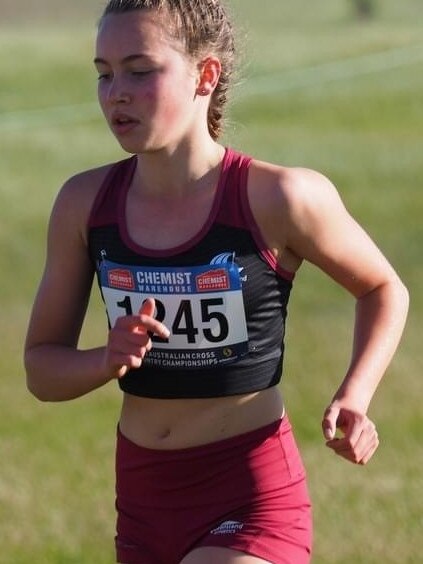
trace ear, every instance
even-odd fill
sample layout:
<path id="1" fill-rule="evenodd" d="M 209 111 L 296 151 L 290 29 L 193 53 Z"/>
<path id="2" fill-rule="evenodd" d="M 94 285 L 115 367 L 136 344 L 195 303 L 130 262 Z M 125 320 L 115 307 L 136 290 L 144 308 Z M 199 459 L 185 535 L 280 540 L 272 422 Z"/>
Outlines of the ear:
<path id="1" fill-rule="evenodd" d="M 203 59 L 199 64 L 199 77 L 196 91 L 196 95 L 205 96 L 212 94 L 218 83 L 221 72 L 221 65 L 220 60 L 216 57 L 211 55 Z"/>

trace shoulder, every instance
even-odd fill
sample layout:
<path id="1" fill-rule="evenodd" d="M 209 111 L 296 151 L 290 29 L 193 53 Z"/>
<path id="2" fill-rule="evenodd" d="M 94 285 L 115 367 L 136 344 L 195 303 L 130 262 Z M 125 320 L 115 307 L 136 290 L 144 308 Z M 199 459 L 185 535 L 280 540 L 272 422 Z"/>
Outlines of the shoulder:
<path id="1" fill-rule="evenodd" d="M 248 188 L 248 196 L 253 213 L 264 221 L 274 219 L 279 226 L 283 225 L 287 227 L 304 226 L 309 221 L 317 219 L 320 215 L 324 216 L 332 210 L 342 208 L 341 198 L 333 183 L 323 174 L 315 170 L 301 167 L 291 167 L 281 166 L 258 160 L 253 160 L 250 165 Z"/>
<path id="2" fill-rule="evenodd" d="M 57 201 L 65 200 L 67 204 L 74 206 L 92 202 L 95 198 L 104 181 L 115 164 L 109 164 L 77 173 L 66 180 L 60 190 L 57 196 Z"/>
<path id="3" fill-rule="evenodd" d="M 80 172 L 72 176 L 66 180 L 57 195 L 52 209 L 51 220 L 51 225 L 60 224 L 63 230 L 67 226 L 73 229 L 77 229 L 85 240 L 86 234 L 86 229 L 87 221 L 96 197 L 104 182 L 110 172 L 116 163 L 111 163 L 102 166 Z"/>
<path id="4" fill-rule="evenodd" d="M 281 266 L 288 270 L 295 271 L 303 260 L 313 256 L 313 247 L 330 238 L 336 238 L 336 234 L 345 227 L 348 221 L 348 215 L 336 189 L 332 182 L 323 174 L 315 170 L 299 167 L 285 167 L 257 160 L 251 160 L 247 188 L 249 206 L 265 242 L 277 258 Z"/>
<path id="5" fill-rule="evenodd" d="M 330 198 L 339 199 L 338 193 L 332 182 L 322 173 L 312 169 L 301 167 L 289 167 L 277 165 L 268 162 L 253 160 L 250 165 L 249 184 L 249 192 L 253 198 L 257 194 L 266 196 L 266 201 L 268 198 L 269 203 L 281 203 L 293 210 L 300 207 L 314 206 L 314 202 Z"/>

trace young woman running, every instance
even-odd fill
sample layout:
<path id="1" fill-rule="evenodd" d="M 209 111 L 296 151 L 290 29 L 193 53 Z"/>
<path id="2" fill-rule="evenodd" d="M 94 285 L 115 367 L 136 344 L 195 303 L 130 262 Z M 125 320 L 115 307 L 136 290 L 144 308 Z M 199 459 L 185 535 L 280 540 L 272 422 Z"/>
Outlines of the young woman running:
<path id="1" fill-rule="evenodd" d="M 352 294 L 356 301 L 354 344 L 350 365 L 323 416 L 323 433 L 329 447 L 352 463 L 367 464 L 378 446 L 377 430 L 366 414 L 373 395 L 395 351 L 403 329 L 408 301 L 407 291 L 386 259 L 346 210 L 330 180 L 312 170 L 280 166 L 256 160 L 219 143 L 222 113 L 233 68 L 234 46 L 232 29 L 220 0 L 110 0 L 99 22 L 95 61 L 99 77 L 99 100 L 106 119 L 119 144 L 132 156 L 120 162 L 80 173 L 66 182 L 58 196 L 50 220 L 47 261 L 29 325 L 25 354 L 28 388 L 43 401 L 71 400 L 116 379 L 124 394 L 118 429 L 116 455 L 117 561 L 127 564 L 221 564 L 242 563 L 305 564 L 311 560 L 311 511 L 304 470 L 284 407 L 280 387 L 286 312 L 293 279 L 303 260 L 311 261 Z M 79 350 L 77 344 L 95 274 L 105 303 L 110 328 L 107 344 L 97 349 Z"/>

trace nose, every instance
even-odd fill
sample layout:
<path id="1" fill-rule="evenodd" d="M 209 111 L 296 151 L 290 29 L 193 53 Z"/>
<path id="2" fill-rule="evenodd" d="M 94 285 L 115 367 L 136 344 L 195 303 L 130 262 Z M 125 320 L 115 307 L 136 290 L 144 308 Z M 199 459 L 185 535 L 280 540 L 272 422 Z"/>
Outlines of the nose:
<path id="1" fill-rule="evenodd" d="M 106 96 L 107 102 L 114 105 L 117 104 L 124 104 L 130 102 L 130 96 L 122 83 L 122 81 L 115 77 L 110 82 L 107 89 Z"/>

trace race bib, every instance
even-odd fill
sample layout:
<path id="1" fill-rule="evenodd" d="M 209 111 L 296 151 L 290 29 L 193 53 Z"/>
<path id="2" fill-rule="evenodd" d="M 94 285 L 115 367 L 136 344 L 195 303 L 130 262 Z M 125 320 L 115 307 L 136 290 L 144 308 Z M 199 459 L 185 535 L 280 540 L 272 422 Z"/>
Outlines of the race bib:
<path id="1" fill-rule="evenodd" d="M 104 259 L 101 264 L 100 273 L 100 283 L 111 327 L 115 324 L 117 318 L 123 315 L 137 314 L 144 300 L 149 297 L 154 297 L 156 305 L 155 318 L 164 323 L 171 333 L 167 341 L 153 335 L 153 347 L 144 360 L 144 364 L 167 368 L 192 369 L 215 366 L 235 362 L 248 352 L 248 337 L 239 269 L 235 263 L 189 267 L 150 267 L 121 265 Z"/>

